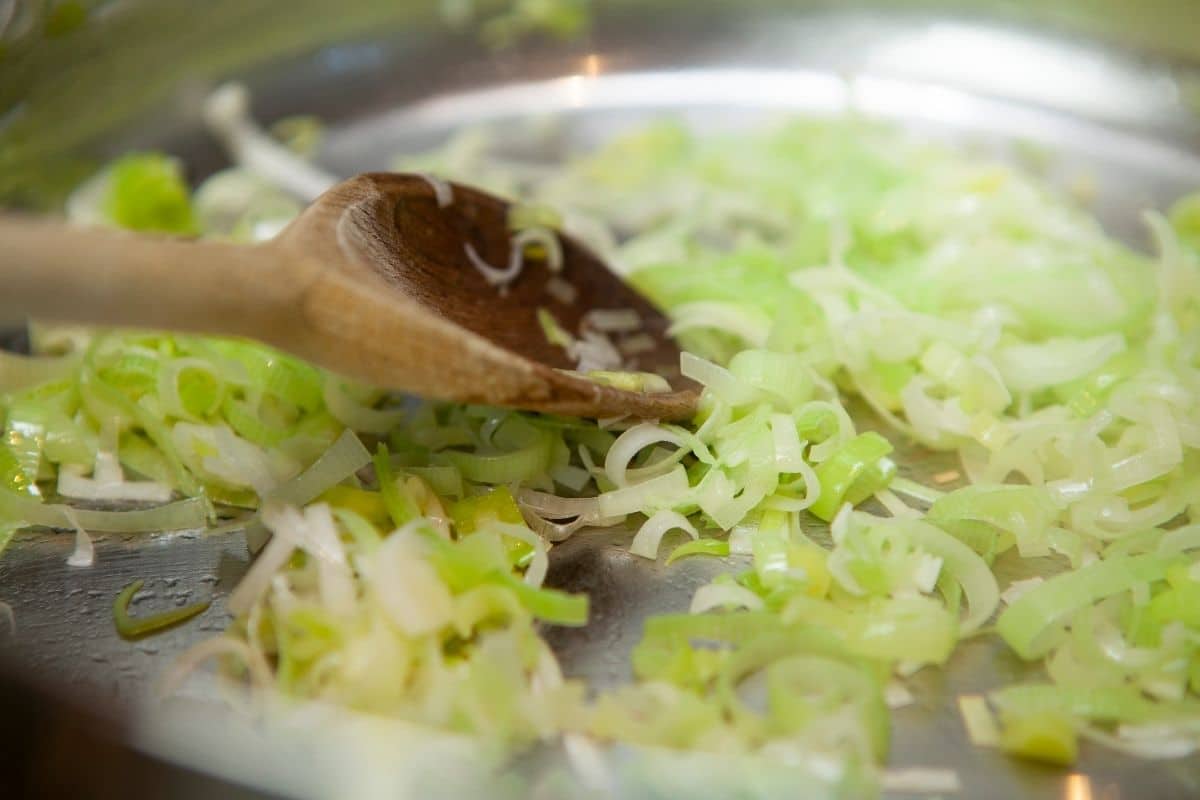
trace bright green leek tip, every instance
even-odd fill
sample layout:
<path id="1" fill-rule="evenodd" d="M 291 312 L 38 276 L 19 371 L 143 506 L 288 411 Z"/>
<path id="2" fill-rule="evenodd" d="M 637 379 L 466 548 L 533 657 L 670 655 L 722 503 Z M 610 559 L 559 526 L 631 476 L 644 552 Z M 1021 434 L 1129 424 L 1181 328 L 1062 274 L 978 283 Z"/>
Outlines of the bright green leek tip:
<path id="1" fill-rule="evenodd" d="M 829 458 L 816 467 L 816 472 L 821 488 L 820 496 L 809 511 L 822 520 L 830 521 L 845 502 L 856 503 L 885 487 L 895 473 L 895 468 L 890 461 L 885 463 L 886 457 L 892 450 L 892 446 L 885 438 L 874 432 L 865 432 L 848 441 Z"/>
<path id="2" fill-rule="evenodd" d="M 1068 766 L 1074 763 L 1078 754 L 1078 744 L 1076 731 L 1070 717 L 1050 710 L 1005 719 L 1000 733 L 999 746 L 1004 752 L 1023 758 L 1061 766 Z"/>
<path id="3" fill-rule="evenodd" d="M 484 525 L 490 519 L 509 524 L 524 525 L 524 520 L 519 508 L 507 487 L 499 486 L 486 493 L 460 500 L 452 504 L 448 510 L 456 531 L 461 535 L 469 535 Z"/>
<path id="4" fill-rule="evenodd" d="M 468 536 L 486 527 L 489 521 L 524 526 L 525 522 L 520 510 L 507 487 L 499 486 L 484 494 L 465 498 L 450 505 L 448 512 L 458 536 Z M 502 538 L 511 563 L 517 567 L 527 566 L 536 551 L 532 544 L 505 534 Z"/>
<path id="5" fill-rule="evenodd" d="M 109 186 L 103 204 L 104 210 L 113 223 L 123 228 L 146 231 L 158 231 L 181 234 L 193 234 L 197 232 L 197 226 L 189 198 L 189 192 L 178 162 L 162 154 L 144 153 L 127 155 L 114 163 L 108 175 Z"/>
<path id="6" fill-rule="evenodd" d="M 209 608 L 211 601 L 208 600 L 141 618 L 132 618 L 129 613 L 129 606 L 132 599 L 143 586 L 145 582 L 140 579 L 134 581 L 121 590 L 114 601 L 113 610 L 113 618 L 118 634 L 126 640 L 137 640 L 181 624 L 202 613 Z"/>

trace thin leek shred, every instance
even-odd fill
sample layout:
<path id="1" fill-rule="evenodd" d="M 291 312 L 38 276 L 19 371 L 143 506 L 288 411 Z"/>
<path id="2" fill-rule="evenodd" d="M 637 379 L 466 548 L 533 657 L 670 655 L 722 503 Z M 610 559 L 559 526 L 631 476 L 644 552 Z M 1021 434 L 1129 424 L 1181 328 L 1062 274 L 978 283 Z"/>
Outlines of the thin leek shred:
<path id="1" fill-rule="evenodd" d="M 697 555 L 706 555 L 721 558 L 728 557 L 730 553 L 729 543 L 723 540 L 709 539 L 697 539 L 678 546 L 672 550 L 666 561 L 668 566 L 679 559 Z"/>
<path id="2" fill-rule="evenodd" d="M 176 626 L 204 612 L 210 605 L 212 601 L 204 601 L 143 617 L 132 617 L 129 612 L 130 603 L 143 586 L 145 582 L 139 579 L 131 583 L 120 592 L 114 602 L 113 609 L 114 624 L 120 637 L 129 640 L 136 640 Z"/>
<path id="3" fill-rule="evenodd" d="M 623 421 L 608 428 L 570 419 L 438 403 L 389 406 L 385 394 L 345 384 L 258 344 L 191 337 L 40 329 L 37 341 L 66 343 L 64 360 L 13 363 L 5 386 L 0 508 L 11 522 L 69 527 L 69 510 L 42 499 L 62 471 L 85 479 L 113 456 L 133 480 L 157 481 L 185 499 L 147 512 L 74 512 L 82 527 L 145 525 L 91 514 L 196 514 L 210 504 L 259 508 L 273 536 L 229 602 L 238 619 L 229 635 L 192 656 L 235 652 L 255 681 L 286 693 L 491 737 L 515 748 L 559 734 L 802 763 L 877 764 L 887 751 L 886 685 L 891 676 L 946 662 L 962 636 L 986 634 L 1001 597 L 990 566 L 996 559 L 1051 558 L 1072 569 L 1009 596 L 994 630 L 1021 658 L 1045 661 L 1047 681 L 992 691 L 996 722 L 986 739 L 1016 756 L 1068 764 L 1080 736 L 1137 753 L 1180 754 L 1200 747 L 1200 537 L 1192 531 L 1200 505 L 1200 200 L 1147 216 L 1158 254 L 1145 257 L 1110 238 L 1092 218 L 1015 168 L 980 161 L 860 120 L 797 120 L 767 131 L 698 137 L 676 122 L 653 124 L 553 170 L 491 156 L 486 135 L 468 131 L 441 150 L 394 165 L 483 186 L 516 199 L 509 223 L 518 240 L 507 267 L 472 261 L 495 284 L 555 278 L 557 229 L 584 241 L 672 315 L 684 353 L 679 370 L 704 388 L 691 425 Z M 636 682 L 585 701 L 582 685 L 562 678 L 538 625 L 584 625 L 587 599 L 543 587 L 547 548 L 584 526 L 625 523 L 641 528 L 633 552 L 652 558 L 668 529 L 699 537 L 673 550 L 664 569 L 686 555 L 749 555 L 749 568 L 701 588 L 692 614 L 650 618 L 632 660 Z M 567 350 L 582 372 L 632 369 L 647 340 L 628 314 L 607 313 L 574 335 L 538 308 L 546 338 Z M 195 201 L 203 234 L 233 236 L 248 218 L 281 222 L 290 212 L 246 167 L 214 176 Z M 903 438 L 951 454 L 959 463 L 933 483 L 966 483 L 950 492 L 898 477 L 891 447 Z M 80 189 L 69 210 L 79 220 L 115 223 L 151 212 L 107 201 L 112 172 Z M 170 162 L 144 163 L 174 224 L 189 218 L 170 197 Z M 881 427 L 860 432 L 844 401 L 850 395 L 870 407 Z M 764 705 L 750 707 L 740 689 L 750 680 L 767 688 Z M 370 437 L 374 475 L 359 474 L 368 453 L 346 428 Z M 857 507 L 879 498 L 890 517 Z M 827 521 L 832 545 L 810 534 Z"/>

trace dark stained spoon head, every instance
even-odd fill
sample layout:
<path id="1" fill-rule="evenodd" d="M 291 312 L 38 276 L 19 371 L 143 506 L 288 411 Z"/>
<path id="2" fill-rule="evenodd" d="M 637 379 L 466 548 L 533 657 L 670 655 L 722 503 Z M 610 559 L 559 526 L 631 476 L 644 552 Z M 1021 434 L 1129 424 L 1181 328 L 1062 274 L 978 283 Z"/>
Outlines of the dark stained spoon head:
<path id="1" fill-rule="evenodd" d="M 278 237 L 280 246 L 317 251 L 318 255 L 340 262 L 344 273 L 358 277 L 369 290 L 428 325 L 416 325 L 412 335 L 429 337 L 427 356 L 446 379 L 445 386 L 421 389 L 422 393 L 446 399 L 520 407 L 532 410 L 596 417 L 629 416 L 677 420 L 693 414 L 697 398 L 696 386 L 679 375 L 679 349 L 667 334 L 669 322 L 661 311 L 629 286 L 586 247 L 563 233 L 556 234 L 562 253 L 561 268 L 553 271 L 547 253 L 526 254 L 519 275 L 501 285 L 492 284 L 475 262 L 476 258 L 498 270 L 509 266 L 514 234 L 508 224 L 510 203 L 472 187 L 449 183 L 453 201 L 441 204 L 436 184 L 421 175 L 370 172 L 345 182 L 327 192 Z M 638 329 L 610 336 L 615 346 L 625 337 L 637 336 L 644 349 L 626 356 L 620 370 L 655 373 L 667 380 L 673 391 L 657 393 L 623 391 L 572 372 L 578 364 L 566 348 L 549 341 L 538 314 L 547 311 L 564 330 L 577 337 L 583 333 L 587 313 L 594 310 L 634 311 L 640 323 Z M 520 388 L 492 380 L 497 371 L 520 377 Z M 574 302 L 563 301 L 562 283 L 573 289 Z M 398 381 L 382 376 L 384 385 L 412 389 Z M 396 347 L 409 347 L 412 343 L 396 341 Z"/>

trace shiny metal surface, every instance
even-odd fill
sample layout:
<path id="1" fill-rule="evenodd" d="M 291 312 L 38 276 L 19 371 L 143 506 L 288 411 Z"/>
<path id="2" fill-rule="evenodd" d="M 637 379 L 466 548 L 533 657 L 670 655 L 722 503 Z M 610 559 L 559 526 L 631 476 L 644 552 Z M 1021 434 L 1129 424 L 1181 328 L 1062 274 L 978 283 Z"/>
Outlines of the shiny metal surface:
<path id="1" fill-rule="evenodd" d="M 365 36 L 369 26 L 350 25 L 368 5 L 378 15 L 375 35 L 310 51 L 311 33 L 294 32 L 289 58 L 246 73 L 265 118 L 305 112 L 324 114 L 332 124 L 321 163 L 340 174 L 383 168 L 395 154 L 432 147 L 463 125 L 489 124 L 506 152 L 553 161 L 657 114 L 674 114 L 705 130 L 750 125 L 790 113 L 875 115 L 992 154 L 1020 160 L 1031 142 L 1047 152 L 1046 176 L 1066 190 L 1084 194 L 1110 230 L 1144 246 L 1138 213 L 1200 186 L 1200 127 L 1188 104 L 1194 77 L 1179 40 L 1145 33 L 1152 24 L 1128 25 L 1129 42 L 1161 41 L 1176 60 L 1164 61 L 968 17 L 780 12 L 775 4 L 703 17 L 669 3 L 649 4 L 643 17 L 617 2 L 582 43 L 538 45 L 492 56 L 463 35 L 425 38 L 393 31 L 405 21 L 373 4 L 349 2 L 343 27 L 329 35 Z M 97 543 L 97 566 L 89 571 L 68 568 L 69 535 L 24 534 L 0 560 L 0 599 L 13 605 L 18 627 L 9 639 L 0 635 L 0 657 L 29 674 L 47 678 L 132 721 L 125 735 L 142 751 L 267 791 L 310 796 L 336 796 L 339 786 L 294 740 L 255 735 L 218 707 L 212 684 L 189 683 L 189 698 L 205 712 L 192 722 L 144 702 L 157 675 L 189 643 L 220 630 L 228 620 L 221 602 L 249 563 L 242 536 L 185 534 L 150 537 L 111 537 Z M 950 767 L 958 771 L 965 797 L 1127 798 L 1196 796 L 1200 791 L 1200 760 L 1140 762 L 1085 745 L 1077 773 L 1036 768 L 969 745 L 953 703 L 957 693 L 983 691 L 1033 672 L 984 636 L 961 647 L 946 670 L 924 670 L 908 681 L 917 703 L 894 713 L 892 766 Z M 688 558 L 668 569 L 625 554 L 626 532 L 583 533 L 552 551 L 551 583 L 592 595 L 593 622 L 581 631 L 554 630 L 547 633 L 567 672 L 606 687 L 628 679 L 628 656 L 647 614 L 686 610 L 692 589 L 740 562 Z M 152 128 L 104 140 L 108 151 L 132 144 L 165 146 L 187 157 L 198 175 L 219 165 L 219 153 L 195 128 L 195 108 L 206 84 L 201 79 L 163 108 Z M 111 601 L 119 589 L 138 577 L 148 582 L 135 611 L 214 596 L 214 606 L 193 624 L 135 645 L 119 640 L 110 622 Z M 945 459 L 909 449 L 900 462 L 917 479 L 947 468 Z M 1053 564 L 1009 561 L 1000 566 L 1012 578 Z M 1075 10 L 1057 20 L 1093 29 L 1103 24 Z M 226 73 L 240 63 L 231 57 L 200 76 Z M 247 13 L 266 13 L 267 4 L 247 4 Z M 1122 38 L 1110 19 L 1104 34 Z M 524 124 L 550 116 L 556 125 Z"/>
<path id="2" fill-rule="evenodd" d="M 194 531 L 146 536 L 93 534 L 97 560 L 92 568 L 72 568 L 65 564 L 74 547 L 74 535 L 32 532 L 22 535 L 0 561 L 0 594 L 13 610 L 16 628 L 4 643 L 6 652 L 34 673 L 53 675 L 66 686 L 83 690 L 102 702 L 125 703 L 145 693 L 164 662 L 180 654 L 194 640 L 221 632 L 231 618 L 224 612 L 223 599 L 245 569 L 249 558 L 241 535 L 205 535 Z M 139 578 L 146 582 L 131 603 L 132 614 L 144 614 L 214 598 L 214 604 L 191 624 L 132 644 L 119 638 L 112 622 L 112 602 L 121 589 Z"/>

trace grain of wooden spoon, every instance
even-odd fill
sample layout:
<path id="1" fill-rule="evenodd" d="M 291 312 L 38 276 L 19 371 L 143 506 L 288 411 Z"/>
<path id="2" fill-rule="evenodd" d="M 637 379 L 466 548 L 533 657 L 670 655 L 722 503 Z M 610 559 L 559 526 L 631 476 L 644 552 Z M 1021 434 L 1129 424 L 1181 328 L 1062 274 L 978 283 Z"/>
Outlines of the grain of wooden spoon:
<path id="1" fill-rule="evenodd" d="M 507 265 L 510 247 L 506 202 L 480 191 L 452 183 L 453 203 L 441 208 L 434 185 L 420 176 L 374 172 L 344 181 L 323 194 L 273 240 L 255 245 L 143 235 L 8 215 L 0 217 L 0 313 L 74 322 L 245 336 L 279 347 L 339 373 L 375 385 L 433 398 L 592 417 L 686 418 L 693 412 L 698 392 L 678 376 L 679 351 L 666 335 L 668 320 L 579 243 L 561 235 L 564 259 L 560 277 L 578 290 L 575 303 L 563 303 L 548 290 L 549 267 L 533 258 L 504 292 L 489 284 L 467 255 L 468 243 L 488 264 Z M 583 315 L 591 309 L 635 309 L 656 348 L 638 355 L 635 369 L 665 374 L 675 390 L 654 395 L 622 391 L 564 371 L 575 366 L 562 348 L 549 343 L 537 319 L 537 309 L 546 307 L 568 331 L 578 331 Z"/>

